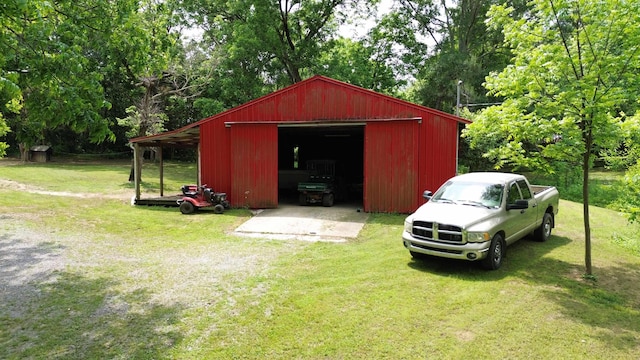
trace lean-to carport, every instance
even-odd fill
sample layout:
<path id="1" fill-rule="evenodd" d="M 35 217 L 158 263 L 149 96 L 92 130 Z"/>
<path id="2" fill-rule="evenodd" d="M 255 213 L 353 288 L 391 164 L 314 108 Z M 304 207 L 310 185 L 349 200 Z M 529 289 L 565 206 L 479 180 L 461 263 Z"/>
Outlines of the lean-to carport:
<path id="1" fill-rule="evenodd" d="M 180 129 L 146 137 L 133 139 L 131 141 L 134 151 L 134 173 L 135 195 L 135 203 L 142 205 L 152 205 L 157 204 L 164 205 L 165 201 L 161 199 L 141 199 L 141 193 L 140 188 L 141 180 L 143 148 L 155 148 L 159 163 L 160 198 L 164 198 L 164 173 L 163 150 L 165 147 L 176 148 L 197 148 L 197 159 L 196 163 L 198 175 L 196 181 L 200 185 L 200 159 L 199 143 L 200 131 L 199 127 L 195 125 L 191 127 L 184 127 Z M 168 200 L 166 203 L 174 204 L 175 200 Z"/>

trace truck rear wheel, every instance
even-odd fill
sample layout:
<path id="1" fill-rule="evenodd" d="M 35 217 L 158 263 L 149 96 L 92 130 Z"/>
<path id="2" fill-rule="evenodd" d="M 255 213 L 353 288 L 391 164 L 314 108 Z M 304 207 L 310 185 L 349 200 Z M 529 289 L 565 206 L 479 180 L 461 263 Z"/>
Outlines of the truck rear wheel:
<path id="1" fill-rule="evenodd" d="M 485 269 L 490 270 L 497 270 L 501 266 L 504 254 L 505 246 L 504 240 L 500 234 L 496 234 L 492 240 L 488 253 L 486 258 L 483 259 L 481 264 Z"/>
<path id="2" fill-rule="evenodd" d="M 542 224 L 534 232 L 534 237 L 537 241 L 541 242 L 545 242 L 550 237 L 553 224 L 553 218 L 550 213 L 546 212 L 543 216 Z"/>

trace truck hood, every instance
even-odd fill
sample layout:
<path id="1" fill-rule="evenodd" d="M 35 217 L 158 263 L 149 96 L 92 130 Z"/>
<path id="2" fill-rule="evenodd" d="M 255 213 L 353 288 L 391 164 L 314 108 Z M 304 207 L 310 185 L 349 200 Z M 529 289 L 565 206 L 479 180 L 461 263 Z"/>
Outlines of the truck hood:
<path id="1" fill-rule="evenodd" d="M 426 221 L 457 226 L 466 229 L 485 220 L 495 213 L 499 209 L 490 209 L 478 206 L 433 202 L 430 201 L 423 205 L 410 216 L 414 220 Z"/>

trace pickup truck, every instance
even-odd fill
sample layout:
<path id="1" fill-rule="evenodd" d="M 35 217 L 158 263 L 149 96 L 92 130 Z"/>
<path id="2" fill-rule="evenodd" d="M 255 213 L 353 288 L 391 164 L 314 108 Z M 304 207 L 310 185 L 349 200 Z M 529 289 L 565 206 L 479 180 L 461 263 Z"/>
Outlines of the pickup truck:
<path id="1" fill-rule="evenodd" d="M 403 237 L 404 246 L 415 259 L 423 258 L 427 255 L 472 261 L 480 261 L 484 269 L 495 270 L 501 266 L 507 246 L 532 233 L 537 241 L 545 241 L 549 238 L 558 212 L 559 194 L 555 187 L 530 185 L 525 177 L 517 174 L 484 172 L 460 175 L 450 179 L 433 194 L 426 190 L 423 195 L 428 201 L 405 219 Z"/>

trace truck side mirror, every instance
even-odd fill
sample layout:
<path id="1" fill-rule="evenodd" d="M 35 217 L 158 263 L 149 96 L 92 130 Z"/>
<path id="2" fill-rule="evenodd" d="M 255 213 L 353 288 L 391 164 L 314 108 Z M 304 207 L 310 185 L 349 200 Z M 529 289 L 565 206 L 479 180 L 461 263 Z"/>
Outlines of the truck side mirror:
<path id="1" fill-rule="evenodd" d="M 424 198 L 428 200 L 430 200 L 432 198 L 433 194 L 431 191 L 427 190 L 425 190 L 423 194 L 423 198 Z"/>
<path id="2" fill-rule="evenodd" d="M 507 204 L 507 210 L 523 210 L 528 208 L 529 207 L 529 203 L 528 200 L 519 199 L 514 202 L 516 203 Z"/>

